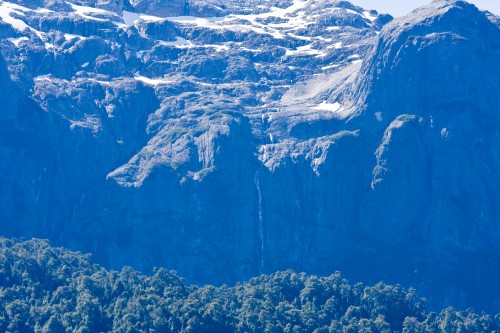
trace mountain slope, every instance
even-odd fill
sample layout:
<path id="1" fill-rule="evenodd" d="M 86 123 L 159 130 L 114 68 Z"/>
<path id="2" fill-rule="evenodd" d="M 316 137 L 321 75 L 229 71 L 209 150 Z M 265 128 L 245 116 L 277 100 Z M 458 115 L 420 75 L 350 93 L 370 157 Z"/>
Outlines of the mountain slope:
<path id="1" fill-rule="evenodd" d="M 397 20 L 339 1 L 296 1 L 245 3 L 182 2 L 96 2 L 0 3 L 0 48 L 8 69 L 0 71 L 8 102 L 0 110 L 9 123 L 1 133 L 1 233 L 10 236 L 47 237 L 60 244 L 94 253 L 99 262 L 116 269 L 126 264 L 147 271 L 159 265 L 177 270 L 192 282 L 228 283 L 261 273 L 290 268 L 326 275 L 339 268 L 356 279 L 402 281 L 434 296 L 433 303 L 497 309 L 499 237 L 499 95 L 499 29 L 493 18 L 462 1 L 436 1 Z"/>

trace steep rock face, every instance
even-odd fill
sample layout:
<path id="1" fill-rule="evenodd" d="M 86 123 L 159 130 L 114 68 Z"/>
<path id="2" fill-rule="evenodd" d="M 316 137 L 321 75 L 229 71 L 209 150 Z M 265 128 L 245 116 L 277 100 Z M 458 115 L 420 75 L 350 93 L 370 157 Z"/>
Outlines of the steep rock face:
<path id="1" fill-rule="evenodd" d="M 489 74 L 498 72 L 498 55 L 500 42 L 498 41 L 499 31 L 485 15 L 466 2 L 437 2 L 412 12 L 411 16 L 395 20 L 386 26 L 380 36 L 371 56 L 373 60 L 363 67 L 357 92 L 360 97 L 364 94 L 369 94 L 365 99 L 367 105 L 373 109 L 378 108 L 389 118 L 399 114 L 410 113 L 415 110 L 422 109 L 432 115 L 432 109 L 447 102 L 453 102 L 460 98 L 465 103 L 473 103 L 483 107 L 486 116 L 497 117 L 496 113 L 489 111 L 499 102 L 494 90 L 498 85 L 498 76 Z M 398 94 L 394 94 L 393 87 L 398 87 Z"/>
<path id="2" fill-rule="evenodd" d="M 396 20 L 385 27 L 374 50 L 371 61 L 364 65 L 355 94 L 362 99 L 365 93 L 363 113 L 368 116 L 375 114 L 386 129 L 380 145 L 375 152 L 377 163 L 373 170 L 372 189 L 365 197 L 360 219 L 363 231 L 383 242 L 398 244 L 412 252 L 417 251 L 426 258 L 416 260 L 426 262 L 438 272 L 440 265 L 447 274 L 459 276 L 461 286 L 472 283 L 496 286 L 495 278 L 483 271 L 498 270 L 497 264 L 485 263 L 471 258 L 487 258 L 500 252 L 496 240 L 500 230 L 497 222 L 500 183 L 498 151 L 500 121 L 498 110 L 500 99 L 498 94 L 500 66 L 499 60 L 499 30 L 481 13 L 465 2 L 436 1 L 405 18 Z M 488 298 L 488 294 L 478 291 L 474 299 Z"/>
<path id="3" fill-rule="evenodd" d="M 14 86 L 12 82 L 6 65 L 3 57 L 0 57 L 0 97 L 3 102 L 2 111 L 0 115 L 0 120 L 5 121 L 10 119 L 15 118 L 17 105 L 15 98 L 15 91 Z"/>
<path id="4" fill-rule="evenodd" d="M 279 269 L 292 268 L 326 275 L 339 268 L 353 279 L 399 281 L 421 288 L 437 304 L 496 308 L 499 243 L 499 117 L 499 31 L 494 19 L 462 1 L 436 1 L 404 18 L 385 24 L 391 19 L 341 1 L 292 1 L 272 2 L 263 0 L 257 5 L 253 2 L 189 2 L 189 17 L 184 3 L 141 2 L 1 4 L 1 47 L 8 68 L 0 71 L 8 107 L 1 110 L 9 119 L 1 133 L 1 233 L 10 236 L 47 237 L 59 244 L 94 253 L 98 261 L 116 269 L 126 264 L 147 271 L 159 265 L 175 269 L 192 282 L 224 283 Z"/>
<path id="5" fill-rule="evenodd" d="M 263 196 L 258 190 L 260 162 L 256 154 L 265 134 L 264 105 L 278 100 L 291 84 L 309 77 L 315 72 L 330 73 L 349 64 L 369 47 L 361 41 L 374 35 L 386 17 L 343 2 L 303 1 L 272 3 L 264 0 L 255 12 L 250 2 L 239 7 L 227 2 L 222 18 L 173 17 L 169 19 L 144 15 L 131 5 L 122 10 L 119 3 L 90 2 L 66 3 L 1 3 L 4 38 L 1 46 L 23 105 L 17 108 L 22 116 L 14 120 L 22 130 L 3 131 L 5 151 L 2 232 L 7 235 L 48 237 L 62 244 L 94 252 L 100 260 L 113 267 L 130 264 L 145 270 L 160 265 L 176 268 L 197 282 L 228 282 L 264 271 Z M 312 146 L 298 142 L 304 155 Z M 18 144 L 28 139 L 29 154 Z M 23 152 L 16 160 L 11 145 Z M 323 154 L 325 158 L 329 140 L 323 140 Z M 1 81 L 10 86 L 10 79 Z M 143 2 L 154 7 L 155 2 Z"/>

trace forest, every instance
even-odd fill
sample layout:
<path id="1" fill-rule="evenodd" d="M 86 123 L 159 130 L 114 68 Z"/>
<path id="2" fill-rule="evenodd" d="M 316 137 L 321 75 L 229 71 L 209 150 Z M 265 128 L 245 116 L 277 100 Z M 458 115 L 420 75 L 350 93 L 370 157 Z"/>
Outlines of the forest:
<path id="1" fill-rule="evenodd" d="M 207 333 L 242 332 L 307 332 L 316 333 L 339 332 L 402 332 L 406 333 L 435 332 L 500 332 L 500 314 L 492 315 L 476 313 L 472 310 L 458 311 L 450 307 L 436 313 L 428 310 L 425 299 L 418 296 L 414 289 L 380 283 L 369 287 L 360 283 L 351 284 L 337 272 L 327 277 L 319 277 L 289 270 L 260 276 L 234 286 L 190 286 L 174 272 L 158 267 L 150 277 L 125 266 L 121 271 L 112 271 L 92 263 L 91 256 L 51 246 L 48 241 L 35 239 L 26 241 L 0 238 L 0 332 L 202 332 Z"/>

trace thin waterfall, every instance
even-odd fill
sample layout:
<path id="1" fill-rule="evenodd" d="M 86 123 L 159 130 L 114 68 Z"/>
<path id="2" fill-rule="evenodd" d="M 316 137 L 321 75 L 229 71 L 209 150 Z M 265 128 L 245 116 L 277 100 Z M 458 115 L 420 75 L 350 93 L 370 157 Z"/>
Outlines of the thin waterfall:
<path id="1" fill-rule="evenodd" d="M 254 181 L 258 197 L 258 224 L 259 228 L 260 246 L 260 253 L 261 259 L 260 270 L 260 274 L 264 273 L 263 272 L 264 266 L 264 235 L 263 224 L 262 201 L 262 195 L 260 186 L 259 175 L 259 171 L 257 170 L 254 177 Z"/>

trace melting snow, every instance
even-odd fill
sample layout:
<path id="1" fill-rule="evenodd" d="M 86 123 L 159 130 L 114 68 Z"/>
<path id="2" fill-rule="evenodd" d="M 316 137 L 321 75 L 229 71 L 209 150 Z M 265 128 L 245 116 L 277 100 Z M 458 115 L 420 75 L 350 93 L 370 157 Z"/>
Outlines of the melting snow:
<path id="1" fill-rule="evenodd" d="M 346 9 L 346 11 L 352 14 L 355 14 L 363 17 L 364 18 L 369 20 L 373 22 L 374 21 L 378 18 L 377 17 L 376 15 L 372 15 L 369 11 L 365 11 L 362 13 L 357 12 L 349 9 Z"/>
<path id="2" fill-rule="evenodd" d="M 55 12 L 49 9 L 43 8 L 39 8 L 35 10 L 32 11 L 39 13 L 52 13 Z"/>
<path id="3" fill-rule="evenodd" d="M 196 25 L 203 28 L 212 29 L 226 29 L 234 31 L 248 32 L 252 31 L 259 34 L 268 34 L 279 39 L 284 37 L 277 31 L 266 26 L 253 21 L 258 16 L 254 15 L 230 15 L 226 17 L 203 18 L 188 16 L 172 17 L 166 18 L 170 21 L 182 24 Z M 241 20 L 250 21 L 251 24 L 238 24 L 233 21 Z"/>
<path id="4" fill-rule="evenodd" d="M 11 42 L 17 47 L 19 47 L 20 43 L 23 41 L 29 41 L 29 38 L 27 37 L 21 37 L 17 38 L 6 38 Z"/>
<path id="5" fill-rule="evenodd" d="M 361 15 L 359 13 L 353 10 L 349 9 L 345 9 L 346 12 L 357 15 Z"/>
<path id="6" fill-rule="evenodd" d="M 170 46 L 181 47 L 191 47 L 195 45 L 192 42 L 185 39 L 181 37 L 174 37 L 177 39 L 174 41 L 168 42 L 164 41 L 160 41 L 160 45 Z"/>
<path id="7" fill-rule="evenodd" d="M 122 18 L 124 22 L 127 26 L 133 25 L 136 21 L 141 19 L 140 15 L 139 14 L 123 10 L 123 14 Z"/>
<path id="8" fill-rule="evenodd" d="M 159 21 L 164 21 L 165 19 L 165 18 L 149 15 L 143 14 L 139 14 L 141 20 L 148 21 L 158 22 Z"/>
<path id="9" fill-rule="evenodd" d="M 109 13 L 106 10 L 92 7 L 84 6 L 77 5 L 70 2 L 67 2 L 73 9 L 79 13 L 83 14 L 88 13 L 92 13 L 105 14 Z"/>
<path id="10" fill-rule="evenodd" d="M 443 128 L 441 131 L 441 138 L 446 141 L 449 137 L 449 132 L 447 128 Z"/>
<path id="11" fill-rule="evenodd" d="M 312 48 L 312 44 L 308 44 L 297 48 L 296 50 L 292 50 L 288 49 L 287 48 L 285 56 L 311 55 L 315 55 L 319 57 L 322 57 L 327 55 L 326 53 L 320 50 L 314 49 Z"/>
<path id="12" fill-rule="evenodd" d="M 330 64 L 332 65 L 328 65 L 321 68 L 322 70 L 326 70 L 338 67 L 341 65 L 338 64 Z"/>
<path id="13" fill-rule="evenodd" d="M 372 15 L 370 12 L 366 11 L 364 11 L 363 14 L 363 16 L 373 22 L 374 21 L 378 18 L 377 17 L 376 15 Z"/>
<path id="14" fill-rule="evenodd" d="M 82 81 L 84 82 L 88 80 L 88 81 L 96 83 L 103 86 L 111 86 L 112 84 L 112 82 L 108 81 L 104 81 L 91 78 L 90 79 L 86 79 L 78 78 L 77 81 Z"/>
<path id="15" fill-rule="evenodd" d="M 0 6 L 0 16 L 3 21 L 11 25 L 16 29 L 20 31 L 23 31 L 30 28 L 25 22 L 19 19 L 13 17 L 12 14 L 22 16 L 26 15 L 22 12 L 29 9 L 7 2 L 3 2 Z"/>
<path id="16" fill-rule="evenodd" d="M 45 34 L 37 30 L 32 28 L 26 24 L 23 20 L 13 17 L 12 14 L 25 17 L 25 12 L 29 12 L 34 10 L 25 7 L 10 3 L 6 2 L 0 2 L 0 17 L 2 20 L 21 32 L 28 29 L 34 32 L 41 40 L 45 41 Z M 41 10 L 37 10 L 34 12 L 46 12 Z"/>
<path id="17" fill-rule="evenodd" d="M 182 16 L 162 18 L 124 11 L 123 20 L 129 25 L 139 18 L 146 21 L 156 21 L 165 20 L 184 25 L 194 25 L 201 28 L 219 30 L 224 29 L 241 32 L 254 32 L 258 34 L 265 34 L 270 35 L 277 39 L 283 39 L 285 35 L 298 39 L 307 40 L 316 40 L 321 39 L 325 41 L 321 36 L 311 37 L 294 34 L 294 32 L 306 29 L 311 25 L 315 24 L 315 19 L 312 17 L 307 17 L 304 9 L 310 4 L 311 0 L 293 0 L 293 4 L 287 8 L 283 8 L 271 7 L 268 12 L 257 14 L 249 14 L 241 15 L 233 14 L 223 17 L 204 17 Z M 266 20 L 270 18 L 279 18 L 284 20 L 278 23 L 262 23 L 262 20 Z M 337 30 L 341 27 L 335 26 L 333 27 L 328 27 L 327 30 Z M 336 8 L 339 10 L 345 10 L 341 8 Z M 354 12 L 358 15 L 362 14 Z"/>
<path id="18" fill-rule="evenodd" d="M 79 36 L 81 35 L 71 34 L 66 33 L 65 32 L 64 37 L 67 41 L 77 38 L 81 40 L 84 39 L 88 38 L 87 37 Z"/>
<path id="19" fill-rule="evenodd" d="M 318 105 L 314 107 L 312 107 L 312 109 L 328 111 L 335 112 L 339 111 L 341 109 L 341 105 L 337 102 L 336 102 L 332 104 L 327 102 L 328 101 L 324 101 Z"/>
<path id="20" fill-rule="evenodd" d="M 199 45 L 192 43 L 192 42 L 181 37 L 174 37 L 177 39 L 174 41 L 169 42 L 163 41 L 159 41 L 160 45 L 168 46 L 172 46 L 178 48 L 215 48 L 217 52 L 218 52 L 230 49 L 228 48 L 230 47 L 226 44 L 222 45 L 210 44 Z"/>
<path id="21" fill-rule="evenodd" d="M 166 78 L 150 78 L 139 75 L 136 75 L 134 78 L 137 80 L 147 84 L 152 85 L 167 84 L 172 83 L 175 81 L 164 79 Z"/>
<path id="22" fill-rule="evenodd" d="M 77 15 L 90 20 L 103 21 L 108 21 L 108 20 L 100 18 L 95 17 L 87 14 L 107 14 L 111 13 L 105 10 L 86 6 L 82 6 L 67 2 L 75 11 Z"/>
<path id="23" fill-rule="evenodd" d="M 170 21 L 183 24 L 187 24 L 194 25 L 207 28 L 220 28 L 219 26 L 215 24 L 215 22 L 224 20 L 224 18 L 204 18 L 189 16 L 180 16 L 176 17 L 168 17 L 167 19 Z M 141 18 L 147 20 L 153 20 L 158 19 L 155 17 L 148 17 L 145 15 L 141 15 Z"/>
<path id="24" fill-rule="evenodd" d="M 381 122 L 382 120 L 382 112 L 375 112 L 374 114 L 377 120 L 377 121 Z"/>
<path id="25" fill-rule="evenodd" d="M 259 34 L 265 34 L 272 35 L 274 38 L 281 39 L 285 38 L 282 33 L 277 29 L 282 29 L 297 30 L 305 28 L 313 23 L 305 17 L 305 13 L 299 9 L 305 8 L 309 1 L 294 0 L 292 6 L 284 8 L 271 7 L 269 12 L 258 14 L 236 15 L 230 15 L 225 17 L 201 18 L 188 16 L 172 17 L 166 18 L 170 21 L 182 24 L 196 25 L 200 27 L 214 29 L 226 29 L 234 31 L 244 31 L 242 32 L 252 31 Z M 264 24 L 259 22 L 258 20 L 266 19 L 271 17 L 286 18 L 287 22 Z M 289 35 L 298 38 L 290 32 Z M 301 37 L 303 39 L 310 37 Z M 289 15 L 293 13 L 295 15 Z"/>
<path id="26" fill-rule="evenodd" d="M 50 74 L 46 75 L 44 75 L 38 76 L 34 78 L 34 81 L 44 81 L 53 82 L 53 81 Z"/>

